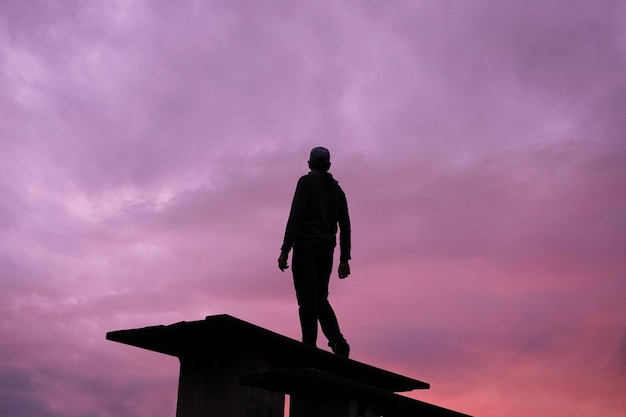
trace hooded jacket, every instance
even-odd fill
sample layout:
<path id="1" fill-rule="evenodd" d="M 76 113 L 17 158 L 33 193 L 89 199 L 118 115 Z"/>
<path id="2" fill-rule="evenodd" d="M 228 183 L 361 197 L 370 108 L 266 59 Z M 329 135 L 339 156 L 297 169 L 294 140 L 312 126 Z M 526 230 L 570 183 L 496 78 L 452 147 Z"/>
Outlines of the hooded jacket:
<path id="1" fill-rule="evenodd" d="M 304 247 L 326 242 L 336 245 L 336 236 L 339 226 L 340 236 L 340 261 L 346 261 L 351 259 L 350 253 L 351 249 L 351 234 L 349 214 L 345 194 L 335 179 L 327 172 L 312 171 L 299 179 L 296 188 L 281 250 L 288 251 L 293 247 Z"/>

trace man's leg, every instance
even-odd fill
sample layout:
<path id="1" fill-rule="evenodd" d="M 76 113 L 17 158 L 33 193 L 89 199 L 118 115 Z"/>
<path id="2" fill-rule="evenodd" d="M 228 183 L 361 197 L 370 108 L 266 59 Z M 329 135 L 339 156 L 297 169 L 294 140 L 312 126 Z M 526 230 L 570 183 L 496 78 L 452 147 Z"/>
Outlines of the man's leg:
<path id="1" fill-rule="evenodd" d="M 318 317 L 315 282 L 315 271 L 316 267 L 314 253 L 308 248 L 294 248 L 292 259 L 292 270 L 297 300 L 299 308 L 299 315 L 302 332 L 302 339 L 303 343 L 315 346 L 316 344 L 318 326 L 317 321 Z"/>
<path id="2" fill-rule="evenodd" d="M 329 283 L 332 270 L 334 246 L 330 245 L 322 245 L 316 251 L 318 267 L 316 271 L 316 294 L 318 318 L 323 332 L 329 342 L 329 346 L 334 349 L 334 346 L 340 341 L 346 341 L 340 331 L 339 324 L 333 309 L 328 300 L 329 290 Z"/>

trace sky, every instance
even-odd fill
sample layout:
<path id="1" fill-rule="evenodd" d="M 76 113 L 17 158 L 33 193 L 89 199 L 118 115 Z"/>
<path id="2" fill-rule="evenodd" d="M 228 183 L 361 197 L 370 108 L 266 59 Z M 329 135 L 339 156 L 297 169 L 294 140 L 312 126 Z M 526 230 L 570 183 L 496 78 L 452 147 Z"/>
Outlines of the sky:
<path id="1" fill-rule="evenodd" d="M 297 178 L 306 173 L 309 149 L 320 145 L 331 149 L 332 173 L 346 192 L 352 224 L 352 276 L 341 281 L 333 274 L 330 296 L 353 359 L 431 383 L 431 389 L 407 395 L 479 417 L 622 416 L 626 407 L 626 89 L 626 0 L 451 0 L 447 1 L 161 0 L 0 0 L 0 415 L 8 417 L 166 417 L 175 415 L 178 359 L 105 340 L 107 331 L 198 320 L 212 314 L 228 314 L 298 340 L 300 334 L 291 272 L 280 272 L 276 263 Z"/>

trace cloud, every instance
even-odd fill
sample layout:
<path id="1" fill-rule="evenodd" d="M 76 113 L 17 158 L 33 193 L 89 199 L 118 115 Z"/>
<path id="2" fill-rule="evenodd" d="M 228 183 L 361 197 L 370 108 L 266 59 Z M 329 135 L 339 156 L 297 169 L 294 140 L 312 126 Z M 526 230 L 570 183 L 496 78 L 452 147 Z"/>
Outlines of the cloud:
<path id="1" fill-rule="evenodd" d="M 38 392 L 34 389 L 32 380 L 29 374 L 20 369 L 14 368 L 4 368 L 0 373 L 0 389 L 2 393 L 0 396 L 0 410 L 3 415 L 20 417 L 37 416 L 53 416 L 44 400 L 38 397 Z"/>
<path id="2" fill-rule="evenodd" d="M 599 414 L 616 417 L 623 408 L 621 360 L 623 323 L 624 180 L 625 29 L 622 4 L 555 1 L 534 4 L 486 1 L 468 3 L 306 2 L 145 2 L 93 4 L 78 2 L 5 2 L 0 17 L 0 203 L 0 353 L 0 399 L 8 415 L 166 415 L 174 411 L 176 361 L 104 341 L 106 331 L 188 320 L 225 312 L 298 339 L 299 331 L 290 274 L 277 271 L 276 261 L 296 179 L 305 172 L 309 149 L 321 145 L 332 149 L 333 172 L 348 195 L 353 227 L 353 275 L 346 281 L 332 280 L 331 297 L 356 358 L 431 382 L 434 389 L 423 398 L 476 415 Z M 79 390 L 76 408 L 64 400 Z M 594 379 L 593 389 L 581 382 Z"/>

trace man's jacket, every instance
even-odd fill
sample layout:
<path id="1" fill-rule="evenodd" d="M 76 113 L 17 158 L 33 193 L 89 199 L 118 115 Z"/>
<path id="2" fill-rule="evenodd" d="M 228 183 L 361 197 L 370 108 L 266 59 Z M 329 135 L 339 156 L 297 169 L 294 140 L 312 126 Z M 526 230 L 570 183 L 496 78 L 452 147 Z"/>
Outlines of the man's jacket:
<path id="1" fill-rule="evenodd" d="M 296 188 L 281 250 L 287 251 L 292 247 L 303 247 L 320 243 L 329 242 L 336 246 L 336 236 L 339 225 L 340 235 L 340 261 L 346 261 L 350 259 L 351 241 L 351 234 L 349 214 L 345 194 L 335 179 L 327 172 L 312 171 L 299 179 Z"/>

